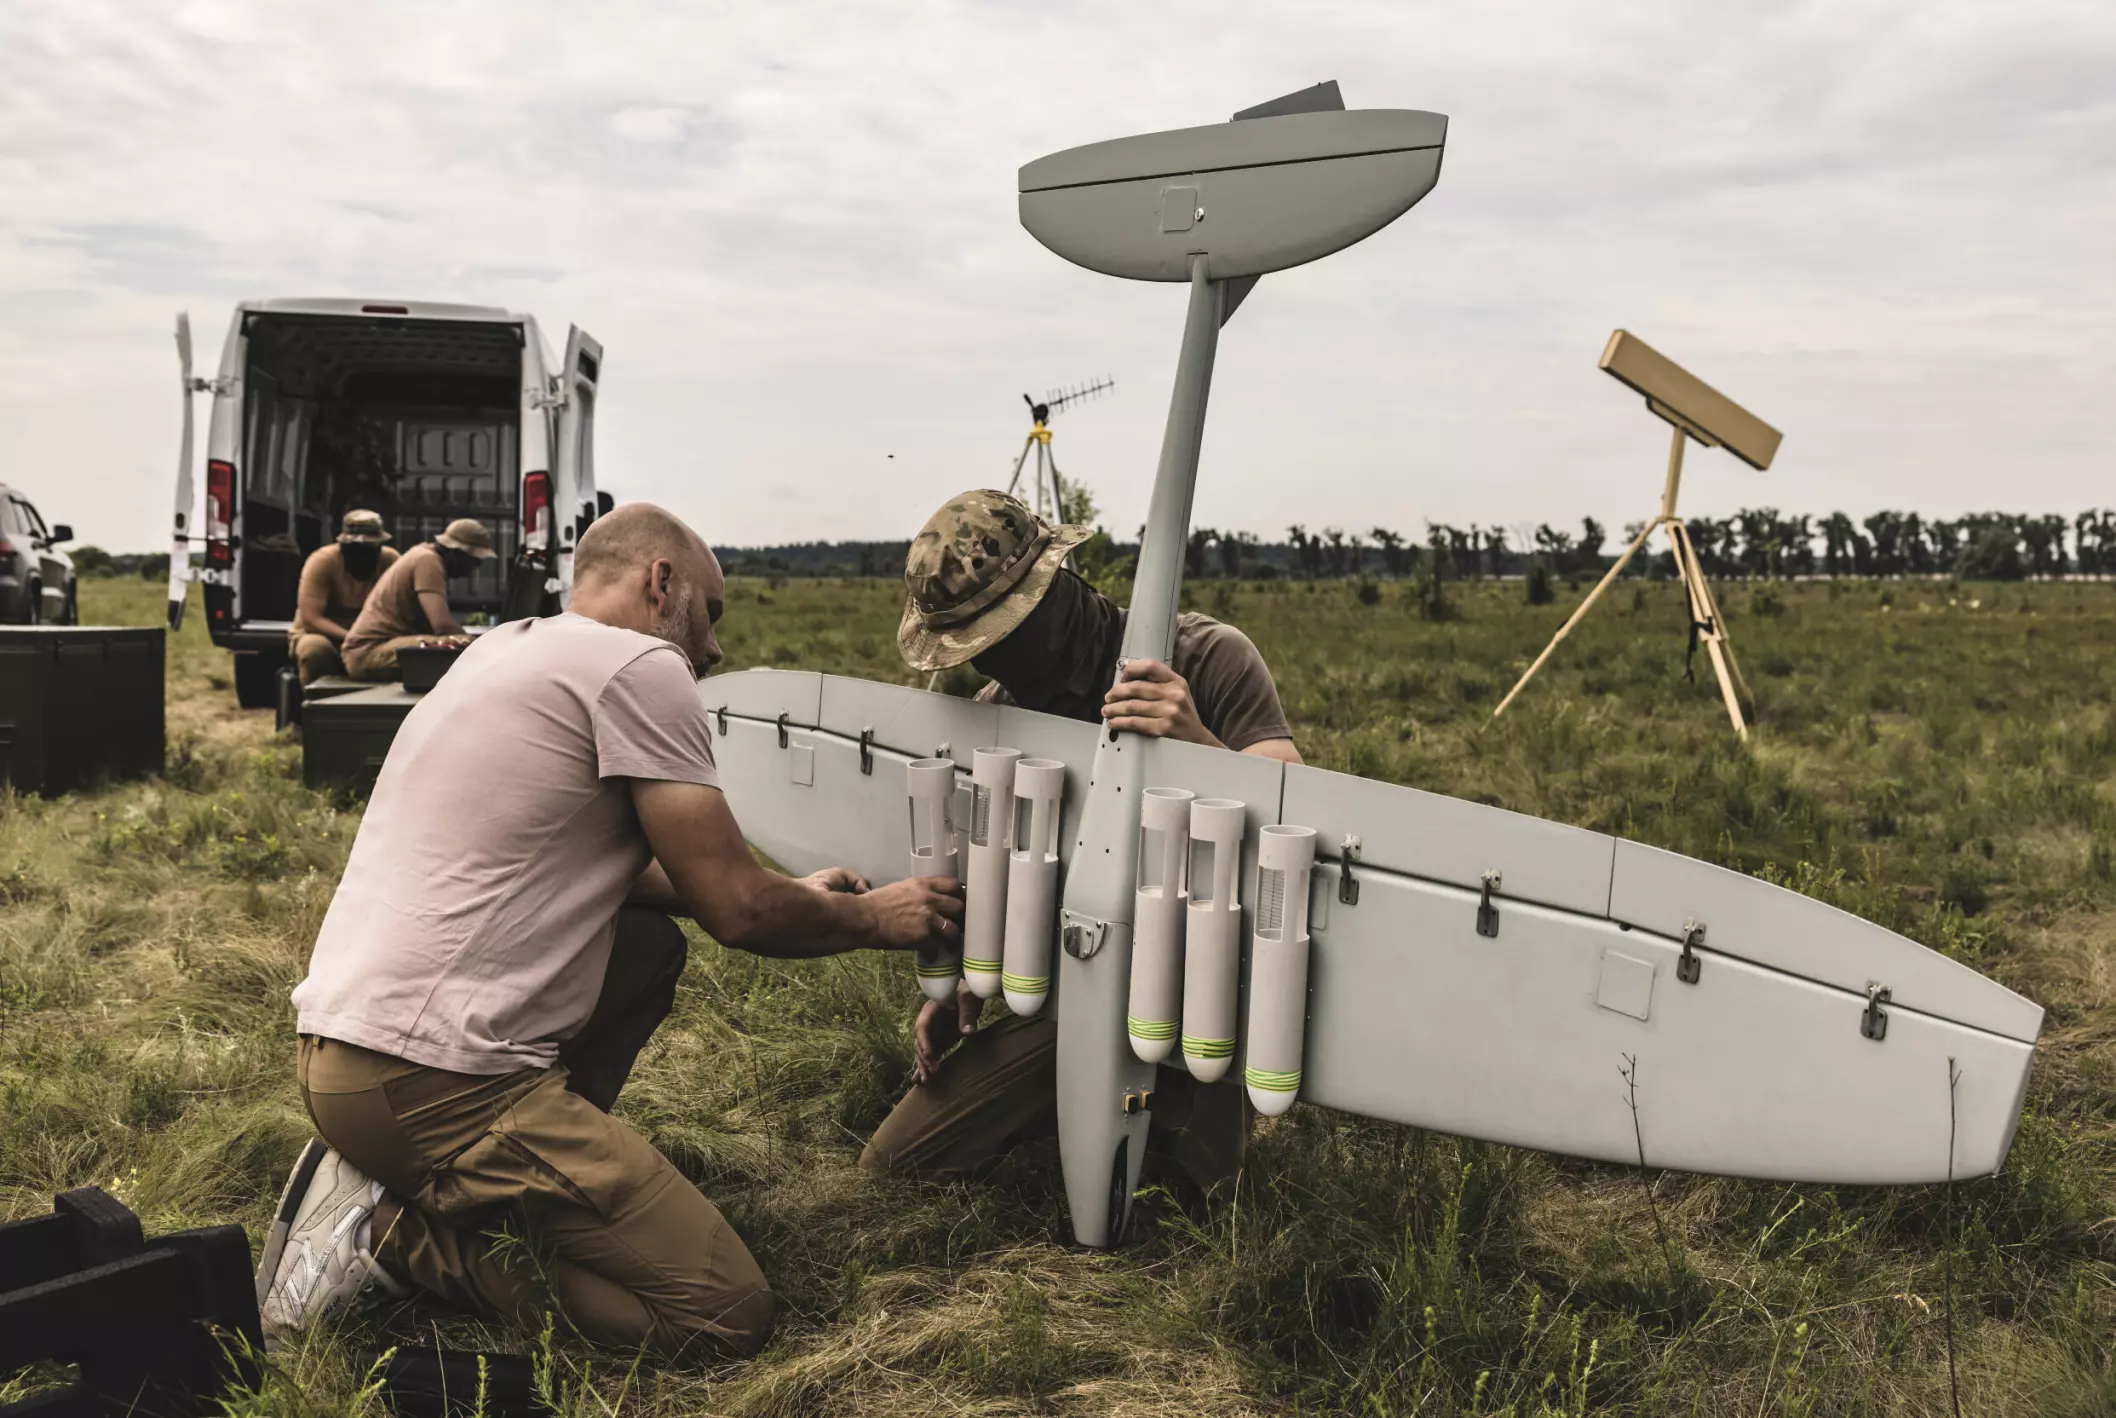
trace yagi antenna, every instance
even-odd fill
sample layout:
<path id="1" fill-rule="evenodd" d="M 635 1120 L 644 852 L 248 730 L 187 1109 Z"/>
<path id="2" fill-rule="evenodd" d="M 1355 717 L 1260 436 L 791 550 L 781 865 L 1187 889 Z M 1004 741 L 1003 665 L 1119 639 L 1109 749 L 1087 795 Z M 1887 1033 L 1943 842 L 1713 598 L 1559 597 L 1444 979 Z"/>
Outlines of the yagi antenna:
<path id="1" fill-rule="evenodd" d="M 1086 401 L 1114 387 L 1114 377 L 1104 376 L 1066 388 L 1053 388 L 1040 402 L 1024 392 L 1022 396 L 1032 415 L 1032 428 L 1017 459 L 1007 491 L 1010 496 L 1015 493 L 1031 451 L 1036 453 L 1033 501 L 1036 515 L 1056 520 L 1063 517 L 1063 485 L 1051 449 L 1050 419 L 1058 411 L 1069 405 Z"/>

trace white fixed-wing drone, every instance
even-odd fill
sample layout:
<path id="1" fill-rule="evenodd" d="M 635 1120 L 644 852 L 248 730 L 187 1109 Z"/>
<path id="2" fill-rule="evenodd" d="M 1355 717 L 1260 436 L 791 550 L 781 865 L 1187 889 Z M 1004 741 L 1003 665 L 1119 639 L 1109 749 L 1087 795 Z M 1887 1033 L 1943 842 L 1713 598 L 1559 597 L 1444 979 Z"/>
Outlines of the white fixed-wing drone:
<path id="1" fill-rule="evenodd" d="M 1625 840 L 1400 786 L 890 685 L 804 672 L 755 670 L 709 679 L 700 688 L 722 740 L 721 782 L 750 841 L 795 873 L 841 862 L 877 882 L 969 866 L 963 970 L 978 993 L 1058 1013 L 1058 1111 L 1065 1186 L 1076 1239 L 1100 1247 L 1122 1237 L 1144 1149 L 1156 1062 L 1175 1054 L 1204 1081 L 1236 1070 L 1261 1112 L 1282 1112 L 1296 1097 L 1352 1113 L 1580 1157 L 1709 1173 L 1812 1182 L 1916 1183 L 1996 1171 L 2015 1133 L 2043 1011 L 2031 1002 L 1907 938 L 1767 882 Z M 1344 111 L 1333 82 L 1208 126 L 1089 144 L 1020 169 L 1021 222 L 1041 243 L 1078 264 L 1122 278 L 1187 282 L 1188 312 L 1122 656 L 1168 658 L 1217 333 L 1260 275 L 1322 257 L 1380 231 L 1436 184 L 1448 121 L 1425 111 Z M 922 961 L 921 984 L 939 998 L 953 991 L 958 961 Z M 1630 1101 L 1617 1076 L 1628 1057 L 1646 1081 Z"/>

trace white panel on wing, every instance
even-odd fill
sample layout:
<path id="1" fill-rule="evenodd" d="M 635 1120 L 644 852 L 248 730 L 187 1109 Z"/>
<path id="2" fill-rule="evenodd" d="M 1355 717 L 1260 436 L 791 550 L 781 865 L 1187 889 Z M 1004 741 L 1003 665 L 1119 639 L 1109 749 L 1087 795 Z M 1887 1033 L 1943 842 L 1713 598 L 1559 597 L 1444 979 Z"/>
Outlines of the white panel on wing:
<path id="1" fill-rule="evenodd" d="M 1066 781 L 1061 809 L 1060 856 L 1069 865 L 1076 841 L 1081 810 L 1086 798 L 1100 728 L 1096 724 L 1001 705 L 996 746 L 1020 748 L 1025 758 L 1055 759 L 1066 764 Z"/>
<path id="2" fill-rule="evenodd" d="M 833 734 L 815 734 L 817 811 L 807 828 L 830 863 L 846 866 L 878 886 L 907 876 L 911 844 L 906 775 L 910 757 L 879 748 L 870 752 L 871 772 L 862 772 L 859 743 Z"/>
<path id="3" fill-rule="evenodd" d="M 1477 1138 L 1615 1162 L 1636 1163 L 1641 1135 L 1650 1166 L 1771 1179 L 1852 1183 L 1926 1183 L 1948 1175 L 1947 1058 L 1958 1062 L 1956 1176 L 1994 1171 L 2008 1146 L 2032 1054 L 2027 1045 L 1897 1008 L 1880 1042 L 1861 1034 L 1865 997 L 1727 959 L 1707 959 L 1700 985 L 1675 980 L 1679 944 L 1658 935 L 1517 902 L 1500 902 L 1497 936 L 1477 933 L 1477 893 L 1367 871 L 1358 908 L 1333 910 L 1329 927 L 1315 931 L 1303 1096 L 1321 1105 Z M 1632 1012 L 1606 1007 L 1605 960 L 1614 954 L 1655 972 L 1649 1004 L 1633 980 L 1622 994 Z M 1637 1059 L 1637 1136 L 1619 1067 Z M 1317 873 L 1321 893 L 1336 890 L 1335 866 Z"/>
<path id="4" fill-rule="evenodd" d="M 701 699 L 708 709 L 775 721 L 779 714 L 786 713 L 791 724 L 813 727 L 818 722 L 823 676 L 817 672 L 757 669 L 709 676 L 699 684 Z"/>
<path id="5" fill-rule="evenodd" d="M 715 744 L 715 758 L 722 790 L 745 838 L 784 869 L 799 875 L 832 863 L 818 854 L 812 827 L 820 803 L 813 787 L 795 783 L 796 747 L 810 737 L 806 731 L 789 731 L 787 748 L 780 748 L 776 723 L 730 715 L 726 734 Z"/>
<path id="6" fill-rule="evenodd" d="M 1502 874 L 1498 894 L 1507 899 L 1534 901 L 1599 917 L 1607 911 L 1614 839 L 1606 835 L 1432 793 L 1302 766 L 1286 768 L 1281 820 L 1317 829 L 1319 855 L 1338 858 L 1346 835 L 1360 837 L 1361 863 L 1476 890 L 1487 871 Z"/>
<path id="7" fill-rule="evenodd" d="M 1703 947 L 1862 995 L 1871 982 L 1886 986 L 1898 1005 L 2030 1043 L 2037 1038 L 2042 1018 L 2041 1007 L 1963 965 L 1884 928 L 1803 895 L 1737 872 L 1626 840 L 1618 843 L 1609 913 L 1614 919 L 1678 938 L 1689 921 L 1704 923 Z M 1716 962 L 1708 954 L 1702 968 L 1707 981 Z"/>
<path id="8" fill-rule="evenodd" d="M 976 748 L 1000 746 L 997 736 L 1001 711 L 999 706 L 913 688 L 827 675 L 822 680 L 819 727 L 857 741 L 863 729 L 873 729 L 876 743 L 912 757 L 935 757 L 941 745 L 948 745 L 949 756 L 966 769 Z"/>

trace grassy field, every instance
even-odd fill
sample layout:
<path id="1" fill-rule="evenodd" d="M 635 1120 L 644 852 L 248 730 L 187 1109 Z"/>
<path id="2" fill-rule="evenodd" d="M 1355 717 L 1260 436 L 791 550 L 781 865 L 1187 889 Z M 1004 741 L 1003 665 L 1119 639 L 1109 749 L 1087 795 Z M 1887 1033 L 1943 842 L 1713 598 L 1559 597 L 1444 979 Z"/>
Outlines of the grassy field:
<path id="1" fill-rule="evenodd" d="M 1725 588 L 1725 610 L 1761 709 L 1753 745 L 1734 743 L 1705 664 L 1683 681 L 1684 613 L 1673 586 L 1621 585 L 1503 721 L 1488 712 L 1580 593 L 1531 609 L 1519 584 L 1456 587 L 1457 618 L 1427 622 L 1395 583 L 1369 605 L 1347 583 L 1206 583 L 1191 603 L 1244 626 L 1269 658 L 1309 761 L 1606 830 L 1768 876 L 1894 927 L 2023 991 L 2050 1011 L 2026 1116 L 2004 1174 L 1942 1190 L 1787 1187 L 1587 1165 L 1303 1109 L 1261 1129 L 1238 1198 L 1209 1211 L 1150 1196 L 1134 1245 L 1113 1255 L 1070 1249 L 1055 1176 L 1022 1163 L 975 1189 L 885 1184 L 855 1170 L 858 1146 L 906 1079 L 915 985 L 903 960 L 778 964 L 698 944 L 676 1008 L 618 1107 L 730 1214 L 788 1304 L 778 1337 L 755 1363 L 660 1375 L 566 1340 L 497 1333 L 423 1307 L 367 1314 L 282 1355 L 239 1412 L 323 1414 L 361 1410 L 355 1348 L 433 1340 L 548 1352 L 560 1406 L 577 1413 L 847 1414 L 1942 1414 L 1949 1411 L 1945 1287 L 1951 1269 L 1962 1413 L 2095 1416 L 2116 1410 L 2116 589 L 2107 586 L 1863 583 Z M 307 1126 L 291 1080 L 292 988 L 357 825 L 357 814 L 300 787 L 298 744 L 234 705 L 228 672 L 194 618 L 170 644 L 168 769 L 161 779 L 48 802 L 0 796 L 0 1220 L 43 1212 L 56 1190 L 95 1182 L 134 1205 L 153 1231 L 240 1219 L 256 1239 Z M 900 592 L 887 582 L 737 582 L 724 631 L 731 666 L 798 665 L 908 682 L 892 643 Z M 81 595 L 88 622 L 154 623 L 157 587 L 92 581 Z"/>

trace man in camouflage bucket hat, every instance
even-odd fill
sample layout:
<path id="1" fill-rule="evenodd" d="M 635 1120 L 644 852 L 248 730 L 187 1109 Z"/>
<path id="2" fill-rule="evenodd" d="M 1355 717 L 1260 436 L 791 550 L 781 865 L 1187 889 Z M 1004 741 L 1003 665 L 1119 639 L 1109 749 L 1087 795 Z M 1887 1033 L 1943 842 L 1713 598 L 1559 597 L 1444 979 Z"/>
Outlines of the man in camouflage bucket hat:
<path id="1" fill-rule="evenodd" d="M 967 662 L 1013 632 L 1039 603 L 1071 552 L 1094 533 L 1084 525 L 1048 526 L 1015 497 L 988 489 L 964 493 L 944 504 L 913 540 L 905 574 L 909 594 L 897 637 L 906 662 L 917 670 L 935 671 Z"/>
<path id="2" fill-rule="evenodd" d="M 931 672 L 969 662 L 991 680 L 976 697 L 1146 734 L 1300 762 L 1268 668 L 1250 641 L 1236 628 L 1192 612 L 1179 617 L 1171 663 L 1139 658 L 1119 666 L 1127 612 L 1064 565 L 1067 554 L 1091 534 L 1084 526 L 1047 526 L 1018 500 L 990 489 L 953 497 L 911 543 L 899 643 L 908 665 Z M 976 1029 L 983 1001 L 961 985 L 954 1005 L 925 1002 L 914 1027 L 915 1085 L 878 1129 L 860 1159 L 867 1169 L 932 1180 L 961 1180 L 1020 1142 L 1049 1147 L 1055 1138 L 1056 1023 L 1049 1012 Z M 1171 1167 L 1208 1192 L 1231 1179 L 1241 1162 L 1246 1136 L 1246 1099 L 1235 1080 L 1200 1086 L 1183 1068 L 1158 1068 L 1147 1165 L 1165 1175 Z"/>
<path id="3" fill-rule="evenodd" d="M 345 512 L 337 539 L 313 552 L 304 562 L 299 579 L 295 617 L 289 631 L 289 652 L 297 664 L 300 681 L 304 687 L 321 677 L 345 674 L 340 648 L 384 571 L 398 559 L 399 553 L 385 544 L 392 538 L 378 513 L 360 508 Z"/>

